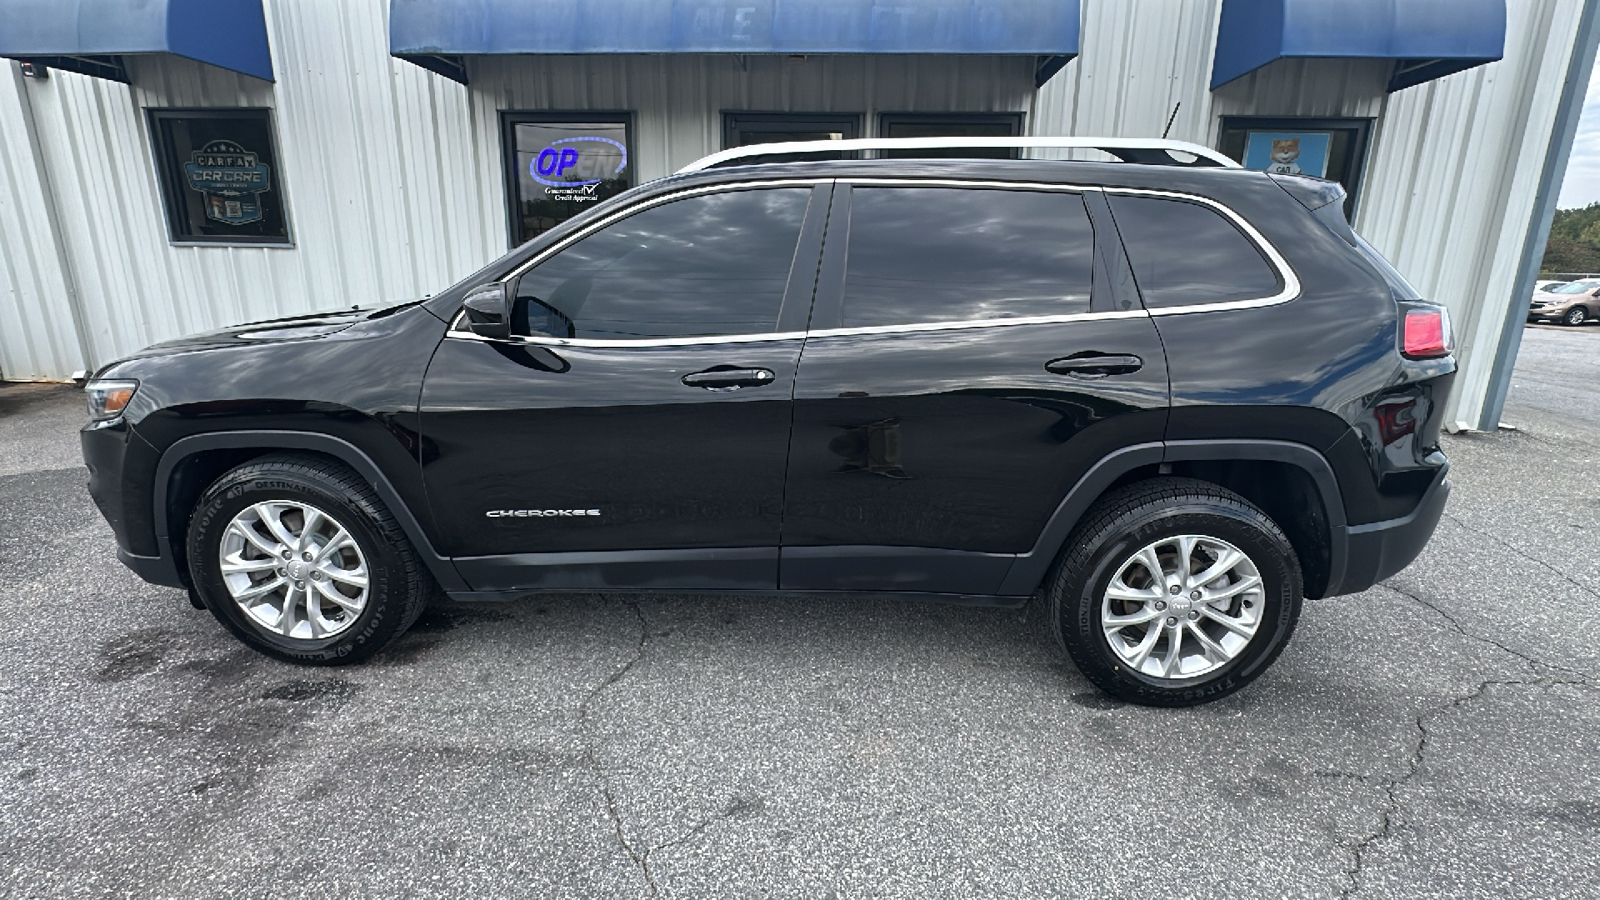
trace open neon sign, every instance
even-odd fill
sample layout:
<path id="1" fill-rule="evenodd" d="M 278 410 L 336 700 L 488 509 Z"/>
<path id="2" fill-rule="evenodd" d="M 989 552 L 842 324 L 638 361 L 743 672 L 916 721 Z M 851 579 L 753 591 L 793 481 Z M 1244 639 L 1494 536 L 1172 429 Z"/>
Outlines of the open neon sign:
<path id="1" fill-rule="evenodd" d="M 563 178 L 568 170 L 577 166 L 581 159 L 579 146 L 562 146 L 590 142 L 600 142 L 615 147 L 621 156 L 613 174 L 623 173 L 627 163 L 627 149 L 621 142 L 598 136 L 577 136 L 556 140 L 540 151 L 530 163 L 530 175 L 538 182 L 547 186 L 566 188 L 600 183 L 604 179 L 596 178 L 585 180 L 570 180 Z"/>

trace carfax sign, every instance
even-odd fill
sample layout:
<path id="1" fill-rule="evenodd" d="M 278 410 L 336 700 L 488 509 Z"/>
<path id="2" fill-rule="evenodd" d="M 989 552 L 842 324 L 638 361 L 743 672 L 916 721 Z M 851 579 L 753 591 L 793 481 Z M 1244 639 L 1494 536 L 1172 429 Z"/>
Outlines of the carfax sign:
<path id="1" fill-rule="evenodd" d="M 269 167 L 261 165 L 256 154 L 231 141 L 219 140 L 210 142 L 192 155 L 185 168 L 188 187 L 204 195 L 207 218 L 231 225 L 243 225 L 263 219 L 259 195 L 270 189 Z"/>

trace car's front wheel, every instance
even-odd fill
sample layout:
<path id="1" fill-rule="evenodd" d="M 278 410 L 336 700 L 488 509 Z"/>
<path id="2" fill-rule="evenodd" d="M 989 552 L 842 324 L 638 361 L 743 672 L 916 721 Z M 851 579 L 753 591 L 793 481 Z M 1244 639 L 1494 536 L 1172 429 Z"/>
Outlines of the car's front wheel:
<path id="1" fill-rule="evenodd" d="M 1586 308 L 1579 306 L 1573 308 L 1566 313 L 1562 320 L 1567 326 L 1578 326 L 1584 324 L 1588 318 L 1588 314 Z"/>
<path id="2" fill-rule="evenodd" d="M 204 605 L 243 642 L 280 659 L 306 664 L 340 664 L 367 658 L 400 636 L 421 615 L 431 591 L 431 582 L 397 521 L 368 484 L 345 466 L 323 458 L 294 455 L 273 455 L 251 461 L 221 476 L 201 497 L 192 518 L 186 545 L 191 576 Z"/>
<path id="3" fill-rule="evenodd" d="M 1294 629 L 1302 599 L 1302 580 L 1297 555 L 1274 521 L 1245 499 L 1216 485 L 1192 479 L 1161 478 L 1129 486 L 1100 500 L 1077 530 L 1048 584 L 1049 620 L 1067 653 L 1090 681 L 1114 697 L 1149 706 L 1185 706 L 1208 702 L 1236 692 L 1261 674 L 1278 656 Z"/>

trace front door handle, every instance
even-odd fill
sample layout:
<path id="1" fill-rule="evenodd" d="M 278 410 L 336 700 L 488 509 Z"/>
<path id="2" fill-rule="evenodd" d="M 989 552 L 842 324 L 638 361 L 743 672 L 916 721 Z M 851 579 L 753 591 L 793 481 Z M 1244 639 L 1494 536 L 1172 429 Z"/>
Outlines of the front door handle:
<path id="1" fill-rule="evenodd" d="M 687 386 L 704 388 L 715 391 L 730 391 L 745 387 L 754 387 L 773 383 L 775 376 L 772 371 L 761 368 L 743 368 L 717 367 L 712 369 L 687 375 L 682 378 L 682 382 Z"/>
<path id="2" fill-rule="evenodd" d="M 1045 366 L 1046 370 L 1054 374 L 1070 375 L 1081 378 L 1100 378 L 1112 375 L 1128 374 L 1138 371 L 1143 365 L 1142 358 L 1129 354 L 1110 354 L 1088 353 L 1050 361 Z"/>

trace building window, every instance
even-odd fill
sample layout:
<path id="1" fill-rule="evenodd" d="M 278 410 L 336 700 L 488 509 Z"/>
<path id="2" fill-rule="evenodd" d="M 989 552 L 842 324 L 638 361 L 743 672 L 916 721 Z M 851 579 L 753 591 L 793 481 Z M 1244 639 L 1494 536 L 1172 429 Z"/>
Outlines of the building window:
<path id="1" fill-rule="evenodd" d="M 845 140 L 859 138 L 861 130 L 861 116 L 856 114 L 802 113 L 764 113 L 728 112 L 724 115 L 724 149 L 767 143 L 806 141 Z M 799 161 L 854 158 L 854 154 L 836 153 L 798 154 L 771 154 L 739 160 L 740 165 Z"/>
<path id="2" fill-rule="evenodd" d="M 510 238 L 513 246 L 522 244 L 596 204 L 628 189 L 633 184 L 632 143 L 632 116 L 628 113 L 563 112 L 559 113 L 502 112 L 503 146 L 506 173 Z"/>
<path id="3" fill-rule="evenodd" d="M 283 181 L 276 154 L 270 109 L 234 109 L 186 110 L 153 109 L 148 112 L 171 240 L 176 243 L 290 245 Z"/>
<path id="4" fill-rule="evenodd" d="M 1220 152 L 1238 161 L 1246 168 L 1277 173 L 1307 175 L 1339 182 L 1347 192 L 1346 215 L 1354 217 L 1371 125 L 1371 119 L 1267 118 L 1262 117 L 1223 117 Z"/>
<path id="5" fill-rule="evenodd" d="M 1023 134 L 1023 113 L 952 113 L 948 114 L 926 113 L 885 113 L 880 116 L 880 135 L 887 138 L 948 137 L 1014 137 Z M 896 150 L 882 151 L 882 157 L 889 158 L 1019 158 L 1019 151 L 1014 148 L 981 149 L 976 147 L 926 150 Z"/>

